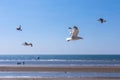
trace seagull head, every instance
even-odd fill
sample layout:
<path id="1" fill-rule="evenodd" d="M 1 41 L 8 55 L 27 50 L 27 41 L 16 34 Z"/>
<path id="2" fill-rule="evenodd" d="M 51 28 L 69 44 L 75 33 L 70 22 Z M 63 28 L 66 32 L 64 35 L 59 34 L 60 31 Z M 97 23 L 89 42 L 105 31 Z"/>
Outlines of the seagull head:
<path id="1" fill-rule="evenodd" d="M 72 27 L 75 29 L 78 29 L 77 26 Z"/>

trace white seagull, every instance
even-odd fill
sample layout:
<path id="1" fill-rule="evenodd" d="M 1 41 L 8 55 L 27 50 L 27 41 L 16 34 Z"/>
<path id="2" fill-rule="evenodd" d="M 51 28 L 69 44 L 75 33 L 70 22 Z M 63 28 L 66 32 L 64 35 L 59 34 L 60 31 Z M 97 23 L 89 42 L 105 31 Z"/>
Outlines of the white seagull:
<path id="1" fill-rule="evenodd" d="M 18 31 L 22 31 L 21 25 L 20 25 L 16 28 Z"/>
<path id="2" fill-rule="evenodd" d="M 78 37 L 78 35 L 79 31 L 77 26 L 72 27 L 74 28 L 69 27 L 70 34 L 70 38 L 65 39 L 68 41 L 75 40 L 84 39 L 82 37 Z"/>

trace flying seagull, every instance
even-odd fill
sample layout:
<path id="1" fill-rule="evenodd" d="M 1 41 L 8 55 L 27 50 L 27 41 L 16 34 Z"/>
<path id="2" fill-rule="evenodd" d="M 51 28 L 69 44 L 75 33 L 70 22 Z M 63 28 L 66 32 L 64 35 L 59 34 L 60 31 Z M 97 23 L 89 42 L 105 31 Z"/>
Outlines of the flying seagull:
<path id="1" fill-rule="evenodd" d="M 101 23 L 103 23 L 107 21 L 102 18 L 100 18 L 97 20 Z"/>
<path id="2" fill-rule="evenodd" d="M 84 39 L 82 37 L 78 37 L 79 30 L 77 26 L 75 26 L 72 28 L 70 27 L 68 28 L 70 32 L 70 37 L 66 39 L 68 41 L 75 40 Z"/>
<path id="3" fill-rule="evenodd" d="M 25 43 L 22 44 L 25 46 L 29 46 L 33 47 L 32 43 L 23 42 Z"/>
<path id="4" fill-rule="evenodd" d="M 22 31 L 21 25 L 20 25 L 16 28 L 18 31 Z"/>

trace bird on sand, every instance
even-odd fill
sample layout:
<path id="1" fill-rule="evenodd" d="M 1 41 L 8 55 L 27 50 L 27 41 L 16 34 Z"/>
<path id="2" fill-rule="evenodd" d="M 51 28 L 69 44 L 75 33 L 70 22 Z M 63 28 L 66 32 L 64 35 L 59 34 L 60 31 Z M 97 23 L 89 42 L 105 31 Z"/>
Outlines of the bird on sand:
<path id="1" fill-rule="evenodd" d="M 107 22 L 106 21 L 106 20 L 102 18 L 100 18 L 97 20 L 101 23 Z"/>
<path id="2" fill-rule="evenodd" d="M 67 40 L 68 41 L 76 40 L 83 39 L 82 37 L 78 37 L 79 30 L 77 26 L 73 26 L 73 28 L 70 27 L 68 28 L 70 33 L 70 37 L 65 39 Z"/>
<path id="3" fill-rule="evenodd" d="M 16 29 L 19 31 L 22 31 L 22 28 L 20 24 Z"/>
<path id="4" fill-rule="evenodd" d="M 33 47 L 33 44 L 31 43 L 24 42 L 23 45 L 25 46 L 29 46 Z"/>

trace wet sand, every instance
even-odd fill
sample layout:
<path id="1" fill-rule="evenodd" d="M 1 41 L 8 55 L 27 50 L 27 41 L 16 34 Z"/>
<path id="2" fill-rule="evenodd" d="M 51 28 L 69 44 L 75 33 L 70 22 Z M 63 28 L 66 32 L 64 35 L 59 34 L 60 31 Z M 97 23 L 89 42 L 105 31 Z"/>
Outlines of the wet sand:
<path id="1" fill-rule="evenodd" d="M 88 78 L 90 77 L 86 78 L 34 78 L 36 77 L 32 78 L 19 78 L 21 77 L 17 78 L 12 78 L 8 77 L 6 78 L 0 78 L 0 80 L 120 80 L 120 78 Z"/>
<path id="2" fill-rule="evenodd" d="M 52 71 L 56 72 L 54 71 L 70 72 L 108 72 L 113 73 L 111 72 L 116 72 L 120 73 L 120 67 L 118 66 L 95 66 L 97 67 L 93 66 L 61 66 L 57 67 L 47 66 L 0 66 L 0 71 L 9 71 L 7 72 L 12 71 L 29 71 L 27 72 L 32 71 Z M 68 77 L 66 77 L 62 78 L 64 77 L 54 78 L 49 78 L 33 77 L 18 77 L 4 76 L 2 77 L 1 75 L 0 80 L 120 80 L 120 77 L 70 77 L 72 78 Z"/>
<path id="3" fill-rule="evenodd" d="M 49 66 L 0 66 L 0 71 L 55 71 L 53 72 L 57 71 L 58 73 L 58 71 L 61 72 L 59 71 L 64 72 L 120 72 L 120 67 L 118 66 L 61 66 L 57 67 Z"/>

